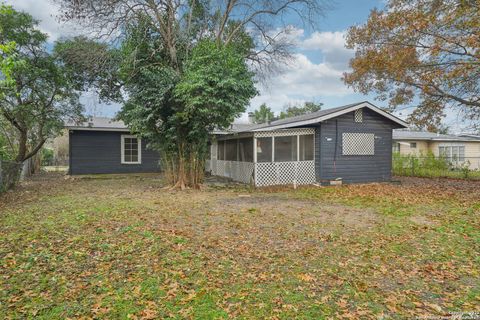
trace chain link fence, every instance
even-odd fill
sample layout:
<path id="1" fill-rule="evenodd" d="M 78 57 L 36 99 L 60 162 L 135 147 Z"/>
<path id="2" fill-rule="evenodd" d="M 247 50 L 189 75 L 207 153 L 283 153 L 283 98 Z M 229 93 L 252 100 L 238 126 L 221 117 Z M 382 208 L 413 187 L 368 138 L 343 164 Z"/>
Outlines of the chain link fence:
<path id="1" fill-rule="evenodd" d="M 409 176 L 435 178 L 448 178 L 463 179 L 480 180 L 480 157 L 440 157 L 431 155 L 427 156 L 404 155 L 394 154 L 392 166 L 393 174 L 397 176 Z"/>
<path id="2" fill-rule="evenodd" d="M 0 159 L 0 193 L 7 191 L 11 188 L 17 183 L 20 178 L 22 166 L 22 163 L 13 162 L 11 161 L 7 161 Z"/>

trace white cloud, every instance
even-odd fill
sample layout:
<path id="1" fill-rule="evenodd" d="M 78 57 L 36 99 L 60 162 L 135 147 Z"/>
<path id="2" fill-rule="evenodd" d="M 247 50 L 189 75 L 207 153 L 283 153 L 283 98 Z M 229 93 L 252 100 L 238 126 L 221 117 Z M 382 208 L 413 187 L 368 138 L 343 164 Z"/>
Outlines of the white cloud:
<path id="1" fill-rule="evenodd" d="M 301 103 L 307 101 L 316 101 L 321 102 L 323 97 L 341 97 L 355 93 L 345 86 L 341 79 L 343 72 L 348 71 L 348 63 L 354 52 L 344 47 L 345 40 L 344 38 L 345 32 L 314 32 L 309 37 L 304 37 L 304 32 L 300 29 L 290 31 L 290 35 L 297 36 L 296 42 L 302 53 L 296 53 L 293 60 L 289 65 L 285 66 L 280 74 L 268 80 L 268 87 L 259 87 L 260 95 L 251 100 L 251 110 L 257 108 L 260 104 L 265 103 L 275 111 L 278 112 L 288 103 Z M 319 55 L 321 58 L 319 63 L 314 63 L 310 57 L 314 57 Z"/>
<path id="2" fill-rule="evenodd" d="M 339 49 L 345 49 L 344 47 L 345 41 L 344 37 L 346 32 L 335 31 L 337 32 L 319 32 L 317 31 L 313 33 L 309 37 L 302 42 L 302 47 L 306 49 L 311 49 L 309 50 L 316 49 L 321 50 L 325 52 L 329 52 L 334 51 Z"/>
<path id="3" fill-rule="evenodd" d="M 74 25 L 70 24 L 60 23 L 56 17 L 59 11 L 59 7 L 50 0 L 6 0 L 5 3 L 12 6 L 15 10 L 24 11 L 30 14 L 39 21 L 39 29 L 49 35 L 49 41 L 52 42 L 62 37 L 66 37 L 78 34 L 80 33 Z"/>
<path id="4" fill-rule="evenodd" d="M 345 49 L 345 32 L 335 31 L 337 32 L 315 32 L 301 43 L 301 48 L 308 51 L 316 50 L 320 51 L 324 58 L 324 62 L 337 69 L 346 70 L 348 65 L 348 61 L 353 57 L 353 50 Z"/>
<path id="5" fill-rule="evenodd" d="M 287 103 L 302 103 L 306 101 L 322 101 L 322 97 L 341 97 L 354 93 L 345 86 L 341 80 L 342 73 L 348 69 L 348 62 L 353 54 L 351 50 L 347 50 L 344 46 L 344 41 L 345 32 L 315 32 L 306 36 L 303 29 L 291 27 L 285 33 L 281 35 L 297 46 L 299 50 L 290 64 L 283 67 L 283 72 L 268 80 L 268 87 L 259 87 L 260 95 L 251 100 L 251 109 L 257 108 L 263 101 L 275 111 L 279 112 Z M 15 9 L 24 11 L 29 13 L 40 22 L 39 28 L 50 36 L 48 41 L 52 42 L 62 37 L 66 37 L 81 33 L 81 29 L 76 29 L 74 25 L 61 23 L 56 18 L 59 8 L 50 0 L 5 0 L 7 4 L 12 5 Z M 106 110 L 97 106 L 92 99 L 84 97 L 83 101 L 89 110 L 95 113 L 100 112 L 113 113 L 119 106 L 111 106 Z M 317 63 L 312 61 L 321 55 L 321 62 Z"/>

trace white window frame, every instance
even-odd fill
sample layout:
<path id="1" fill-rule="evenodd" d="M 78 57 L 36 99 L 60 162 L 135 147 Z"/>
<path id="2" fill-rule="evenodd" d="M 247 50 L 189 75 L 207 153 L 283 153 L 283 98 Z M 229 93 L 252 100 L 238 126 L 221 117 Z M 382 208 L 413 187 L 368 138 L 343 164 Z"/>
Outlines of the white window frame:
<path id="1" fill-rule="evenodd" d="M 141 164 L 142 162 L 142 157 L 141 159 L 142 151 L 142 143 L 141 138 L 138 137 L 134 135 L 121 135 L 121 164 Z M 124 154 L 125 148 L 125 139 L 127 138 L 136 138 L 138 142 L 138 161 L 134 162 L 125 161 L 125 152 Z"/>
<path id="2" fill-rule="evenodd" d="M 392 153 L 400 153 L 400 148 L 401 144 L 398 142 L 393 142 L 392 145 Z"/>
<path id="3" fill-rule="evenodd" d="M 439 157 L 444 157 L 449 160 L 451 161 L 460 162 L 465 162 L 465 158 L 466 148 L 465 144 L 439 144 L 438 147 L 438 153 Z M 440 151 L 440 147 L 449 148 L 450 151 L 448 155 L 443 155 Z M 458 155 L 457 157 L 453 155 L 453 147 L 457 147 L 458 149 Z M 463 153 L 463 157 L 460 157 L 460 147 L 463 147 L 464 152 Z"/>

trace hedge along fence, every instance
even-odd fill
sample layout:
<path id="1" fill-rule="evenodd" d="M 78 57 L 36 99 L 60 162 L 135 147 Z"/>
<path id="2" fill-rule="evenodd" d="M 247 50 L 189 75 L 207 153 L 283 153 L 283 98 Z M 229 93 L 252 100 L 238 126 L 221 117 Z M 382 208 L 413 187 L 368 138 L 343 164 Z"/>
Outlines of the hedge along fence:
<path id="1" fill-rule="evenodd" d="M 392 167 L 394 175 L 401 176 L 410 176 L 435 178 L 440 177 L 462 179 L 480 180 L 480 157 L 463 157 L 459 158 L 451 157 L 437 157 L 430 153 L 426 155 L 401 155 L 397 153 L 394 153 Z"/>
<path id="2" fill-rule="evenodd" d="M 4 192 L 10 189 L 17 183 L 20 178 L 22 166 L 22 163 L 13 162 L 9 161 L 4 161 L 0 159 L 0 193 Z"/>

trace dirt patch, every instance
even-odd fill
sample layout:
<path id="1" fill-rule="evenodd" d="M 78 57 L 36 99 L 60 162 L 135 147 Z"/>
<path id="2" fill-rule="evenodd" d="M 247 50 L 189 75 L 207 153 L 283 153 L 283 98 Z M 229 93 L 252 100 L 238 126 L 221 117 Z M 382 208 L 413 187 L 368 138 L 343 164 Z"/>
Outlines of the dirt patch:
<path id="1" fill-rule="evenodd" d="M 336 237 L 347 237 L 375 227 L 386 218 L 368 209 L 358 209 L 340 205 L 326 204 L 319 201 L 293 199 L 288 197 L 266 194 L 246 196 L 233 193 L 216 191 L 218 192 L 187 193 L 169 193 L 170 202 L 176 205 L 171 215 L 163 214 L 160 220 L 158 214 L 150 214 L 145 218 L 151 222 L 154 229 L 169 230 L 190 240 L 189 242 L 197 245 L 197 250 L 203 252 L 208 261 L 214 264 L 227 257 L 233 257 L 237 264 L 250 268 L 254 268 L 273 259 L 292 259 L 299 254 L 309 255 L 313 253 L 317 254 L 322 251 L 326 244 Z M 165 202 L 156 200 L 152 209 L 156 212 L 155 205 L 159 210 L 166 211 Z M 185 196 L 190 202 L 185 203 Z"/>
<path id="2" fill-rule="evenodd" d="M 429 227 L 434 226 L 437 224 L 431 217 L 423 216 L 413 216 L 408 219 L 416 224 L 421 226 L 425 226 Z"/>
<path id="3" fill-rule="evenodd" d="M 262 194 L 261 196 L 243 197 L 234 197 L 221 199 L 214 205 L 213 209 L 217 211 L 230 212 L 247 212 L 252 214 L 259 213 L 267 213 L 268 215 L 279 216 L 295 225 L 324 225 L 325 227 L 340 226 L 356 229 L 368 228 L 372 227 L 381 220 L 381 217 L 372 210 L 364 209 L 358 209 L 340 205 L 326 204 L 319 201 L 295 199 Z"/>
<path id="4" fill-rule="evenodd" d="M 451 198 L 461 200 L 467 203 L 476 202 L 480 202 L 480 180 L 466 180 L 458 179 L 436 178 L 399 177 L 401 184 L 398 188 L 405 191 L 418 194 L 418 197 L 423 198 L 423 196 L 427 196 L 433 199 L 442 198 Z"/>

